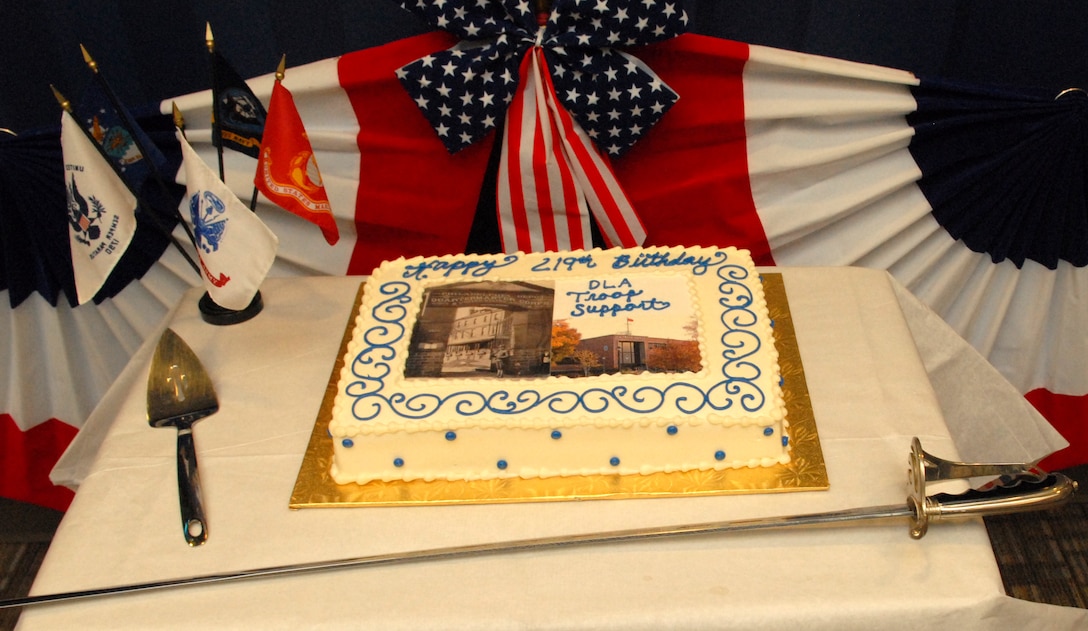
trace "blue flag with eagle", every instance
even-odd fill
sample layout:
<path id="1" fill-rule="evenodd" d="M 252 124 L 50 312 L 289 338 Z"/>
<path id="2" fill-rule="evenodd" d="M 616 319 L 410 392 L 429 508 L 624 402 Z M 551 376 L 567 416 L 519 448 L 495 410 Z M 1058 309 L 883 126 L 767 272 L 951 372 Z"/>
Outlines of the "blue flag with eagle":
<path id="1" fill-rule="evenodd" d="M 161 175 L 166 168 L 166 157 L 141 127 L 123 104 L 114 104 L 97 78 L 89 84 L 74 107 L 74 116 L 100 145 L 105 153 L 114 163 L 131 190 L 139 193 L 147 178 L 155 174 Z"/>

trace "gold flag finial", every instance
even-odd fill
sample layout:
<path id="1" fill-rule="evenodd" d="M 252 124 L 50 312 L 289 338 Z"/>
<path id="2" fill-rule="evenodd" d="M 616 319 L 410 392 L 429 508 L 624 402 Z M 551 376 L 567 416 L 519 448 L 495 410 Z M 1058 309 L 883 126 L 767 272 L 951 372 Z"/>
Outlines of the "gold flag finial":
<path id="1" fill-rule="evenodd" d="M 283 54 L 280 61 L 276 71 L 275 76 L 277 81 L 282 81 L 285 76 L 285 59 L 287 55 Z"/>
<path id="2" fill-rule="evenodd" d="M 176 102 L 172 102 L 173 120 L 176 127 L 184 132 L 185 126 L 185 122 L 184 117 L 181 111 L 176 104 Z"/>
<path id="3" fill-rule="evenodd" d="M 90 67 L 93 72 L 98 73 L 98 68 L 97 64 L 88 51 L 85 46 L 81 42 L 80 47 L 85 63 Z"/>
<path id="4" fill-rule="evenodd" d="M 211 27 L 210 22 L 206 22 L 206 32 L 205 39 L 207 48 L 209 53 L 214 52 L 214 39 Z"/>
<path id="5" fill-rule="evenodd" d="M 71 105 L 64 95 L 59 92 L 51 83 L 50 87 L 57 101 L 64 110 L 71 113 Z"/>

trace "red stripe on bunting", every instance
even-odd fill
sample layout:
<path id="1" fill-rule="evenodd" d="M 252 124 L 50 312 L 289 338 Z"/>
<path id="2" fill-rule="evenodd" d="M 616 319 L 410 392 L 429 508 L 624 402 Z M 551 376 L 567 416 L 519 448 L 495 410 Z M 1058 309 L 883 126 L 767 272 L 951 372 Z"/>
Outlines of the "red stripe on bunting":
<path id="1" fill-rule="evenodd" d="M 561 212 L 557 213 L 558 217 L 564 222 L 569 235 L 568 242 L 558 249 L 587 249 L 592 247 L 592 239 L 589 228 L 587 209 L 585 201 L 575 181 L 574 175 L 565 161 L 559 160 L 562 150 L 562 143 L 554 143 L 553 150 L 556 155 L 556 161 L 562 173 L 562 190 L 564 197 Z"/>
<path id="2" fill-rule="evenodd" d="M 550 225 L 552 234 L 545 233 L 545 250 L 566 250 L 592 247 L 591 239 L 583 229 L 586 218 L 583 214 L 585 206 L 581 193 L 567 159 L 560 138 L 561 131 L 553 117 L 549 113 L 550 95 L 545 95 L 545 102 L 539 104 L 539 121 L 547 121 L 547 127 L 541 125 L 542 137 L 545 141 L 543 157 L 545 162 L 538 167 L 547 171 L 546 185 L 549 189 L 549 205 L 542 207 L 542 220 L 546 219 L 546 225 Z M 536 49 L 538 70 L 544 75 L 544 58 L 541 49 Z"/>
<path id="3" fill-rule="evenodd" d="M 557 108 L 558 117 L 563 124 L 565 133 L 570 134 L 567 138 L 577 138 L 569 143 L 576 159 L 584 169 L 584 174 L 590 186 L 586 191 L 586 195 L 597 202 L 597 206 L 605 216 L 598 218 L 606 243 L 611 246 L 634 247 L 640 244 L 629 226 L 620 202 L 610 192 L 610 186 L 602 174 L 602 170 L 610 170 L 605 158 L 583 142 L 577 137 L 571 117 L 561 108 Z M 623 198 L 623 205 L 629 205 L 621 189 L 617 195 Z M 598 168 L 584 168 L 591 165 Z"/>
<path id="4" fill-rule="evenodd" d="M 78 432 L 77 428 L 56 419 L 50 419 L 23 432 L 9 414 L 0 414 L 0 496 L 18 501 L 30 503 L 65 512 L 74 497 L 74 492 L 68 488 L 54 485 L 49 478 L 50 472 Z"/>
<path id="5" fill-rule="evenodd" d="M 519 67 L 520 89 L 511 101 L 506 123 L 506 131 L 497 189 L 499 214 L 504 250 L 538 251 L 591 248 L 585 202 L 560 138 L 560 129 L 550 112 L 551 96 L 546 92 L 542 51 L 538 48 L 528 50 Z"/>
<path id="6" fill-rule="evenodd" d="M 557 225 L 554 212 L 556 207 L 553 192 L 555 172 L 555 160 L 552 125 L 541 116 L 541 104 L 538 99 L 539 93 L 526 91 L 527 84 L 523 78 L 522 91 L 534 95 L 531 111 L 526 112 L 526 124 L 530 122 L 527 117 L 531 116 L 533 133 L 531 171 L 529 175 L 522 173 L 523 182 L 532 182 L 532 190 L 535 194 L 534 204 L 526 207 L 524 211 L 538 223 L 540 247 L 528 246 L 533 250 L 544 250 L 553 251 L 558 249 Z M 535 82 L 536 76 L 529 78 Z M 523 165 L 519 164 L 519 169 L 524 169 Z"/>
<path id="7" fill-rule="evenodd" d="M 525 90 L 518 90 L 510 103 L 505 123 L 503 154 L 499 167 L 498 211 L 503 248 L 507 252 L 515 250 L 531 251 L 530 232 L 527 214 L 527 199 L 526 192 L 522 184 L 522 175 L 520 165 L 524 158 L 521 153 L 523 149 L 525 130 L 533 128 L 530 122 L 535 116 L 533 104 L 528 102 L 530 94 Z M 527 79 L 530 58 L 527 54 L 519 67 L 519 80 L 523 86 Z"/>
<path id="8" fill-rule="evenodd" d="M 396 70 L 418 58 L 453 45 L 458 40 L 445 32 L 434 32 L 341 56 L 338 65 L 339 81 L 351 103 L 359 125 L 359 181 L 355 213 L 357 237 L 347 274 L 368 274 L 383 261 L 403 256 L 428 256 L 463 252 L 469 236 L 494 137 L 493 133 L 451 157 L 428 122 L 396 78 Z"/>
<path id="9" fill-rule="evenodd" d="M 549 153 L 547 166 L 552 189 L 552 199 L 557 201 L 547 211 L 551 221 L 562 228 L 556 230 L 557 238 L 551 250 L 587 249 L 592 247 L 589 225 L 588 212 L 584 197 L 566 153 L 562 139 L 563 132 L 552 113 L 556 106 L 554 90 L 542 48 L 534 50 L 539 91 L 544 97 L 544 102 L 539 104 L 539 119 L 547 121 L 548 125 L 545 131 Z"/>
<path id="10" fill-rule="evenodd" d="M 678 245 L 735 246 L 748 249 L 758 265 L 774 265 L 773 256 L 753 200 L 748 176 L 743 77 L 749 47 L 743 43 L 696 35 L 686 34 L 674 39 L 628 51 L 644 62 L 681 97 L 668 113 L 621 158 L 614 161 L 613 168 L 649 233 L 645 245 Z"/>
<path id="11" fill-rule="evenodd" d="M 649 65 L 680 97 L 679 102 L 626 155 L 612 162 L 613 170 L 647 230 L 647 245 L 733 245 L 749 249 L 758 265 L 770 265 L 774 262 L 753 202 L 748 180 L 744 125 L 743 72 L 748 50 L 746 44 L 695 35 L 684 36 L 630 51 Z M 360 181 L 356 204 L 357 240 L 347 273 L 367 274 L 383 260 L 404 256 L 462 252 L 472 223 L 494 136 L 490 136 L 451 157 L 395 76 L 397 69 L 421 56 L 450 47 L 456 39 L 438 31 L 346 55 L 339 62 L 340 81 L 359 119 Z"/>
<path id="12" fill-rule="evenodd" d="M 1044 459 L 1040 464 L 1044 470 L 1054 471 L 1088 463 L 1088 425 L 1085 421 L 1088 417 L 1088 395 L 1063 395 L 1055 394 L 1044 389 L 1036 389 L 1024 395 L 1027 399 L 1071 445 L 1067 448 L 1059 451 Z"/>
<path id="13" fill-rule="evenodd" d="M 616 181 L 608 160 L 576 126 L 572 117 L 558 101 L 550 73 L 542 73 L 549 107 L 556 119 L 566 146 L 573 154 L 575 166 L 586 180 L 588 187 L 582 191 L 591 200 L 590 207 L 603 213 L 597 220 L 608 245 L 631 247 L 639 245 L 643 237 L 643 228 L 622 189 Z M 538 49 L 538 58 L 542 68 L 545 63 L 543 51 Z"/>

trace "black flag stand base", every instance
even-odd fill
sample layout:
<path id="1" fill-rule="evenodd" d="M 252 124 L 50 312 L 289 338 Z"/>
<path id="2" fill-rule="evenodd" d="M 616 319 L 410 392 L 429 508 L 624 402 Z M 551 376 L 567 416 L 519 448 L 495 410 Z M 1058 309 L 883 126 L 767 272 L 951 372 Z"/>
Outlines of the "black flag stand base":
<path id="1" fill-rule="evenodd" d="M 263 308 L 263 301 L 259 289 L 249 305 L 241 310 L 228 309 L 216 303 L 206 291 L 198 303 L 202 319 L 209 324 L 218 325 L 231 325 L 247 321 L 260 313 Z"/>

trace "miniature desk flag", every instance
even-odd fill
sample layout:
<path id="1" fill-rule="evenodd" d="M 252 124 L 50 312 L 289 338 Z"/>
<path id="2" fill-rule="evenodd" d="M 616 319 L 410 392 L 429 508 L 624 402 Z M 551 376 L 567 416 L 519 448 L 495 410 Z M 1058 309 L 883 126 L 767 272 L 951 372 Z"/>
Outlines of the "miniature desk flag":
<path id="1" fill-rule="evenodd" d="M 267 113 L 262 103 L 255 95 L 241 76 L 215 48 L 209 24 L 206 33 L 206 40 L 211 59 L 213 82 L 213 142 L 217 148 L 228 148 L 256 158 L 258 155 Z"/>
<path id="2" fill-rule="evenodd" d="M 111 100 L 111 92 L 96 66 L 94 80 L 88 84 L 79 101 L 74 107 L 74 114 L 102 147 L 104 152 L 114 161 L 131 190 L 139 192 L 146 179 L 153 174 L 157 175 L 166 166 L 166 158 L 135 120 L 126 107 L 118 101 Z M 84 50 L 85 59 L 90 55 Z"/>
<path id="3" fill-rule="evenodd" d="M 216 304 L 229 309 L 243 310 L 250 304 L 272 264 L 278 248 L 278 238 L 253 212 L 249 210 L 213 172 L 189 144 L 179 130 L 176 134 L 182 151 L 187 193 L 183 204 L 187 209 L 194 232 L 205 288 Z"/>
<path id="4" fill-rule="evenodd" d="M 256 187 L 273 203 L 319 226 L 327 242 L 333 246 L 339 239 L 339 233 L 312 147 L 290 91 L 282 83 L 284 62 L 281 60 L 269 105 L 255 180 Z"/>
<path id="5" fill-rule="evenodd" d="M 104 283 L 130 244 L 136 229 L 135 211 L 138 201 L 70 113 L 66 110 L 62 113 L 61 134 L 68 216 L 71 255 L 78 303 L 83 304 L 91 300 Z"/>

